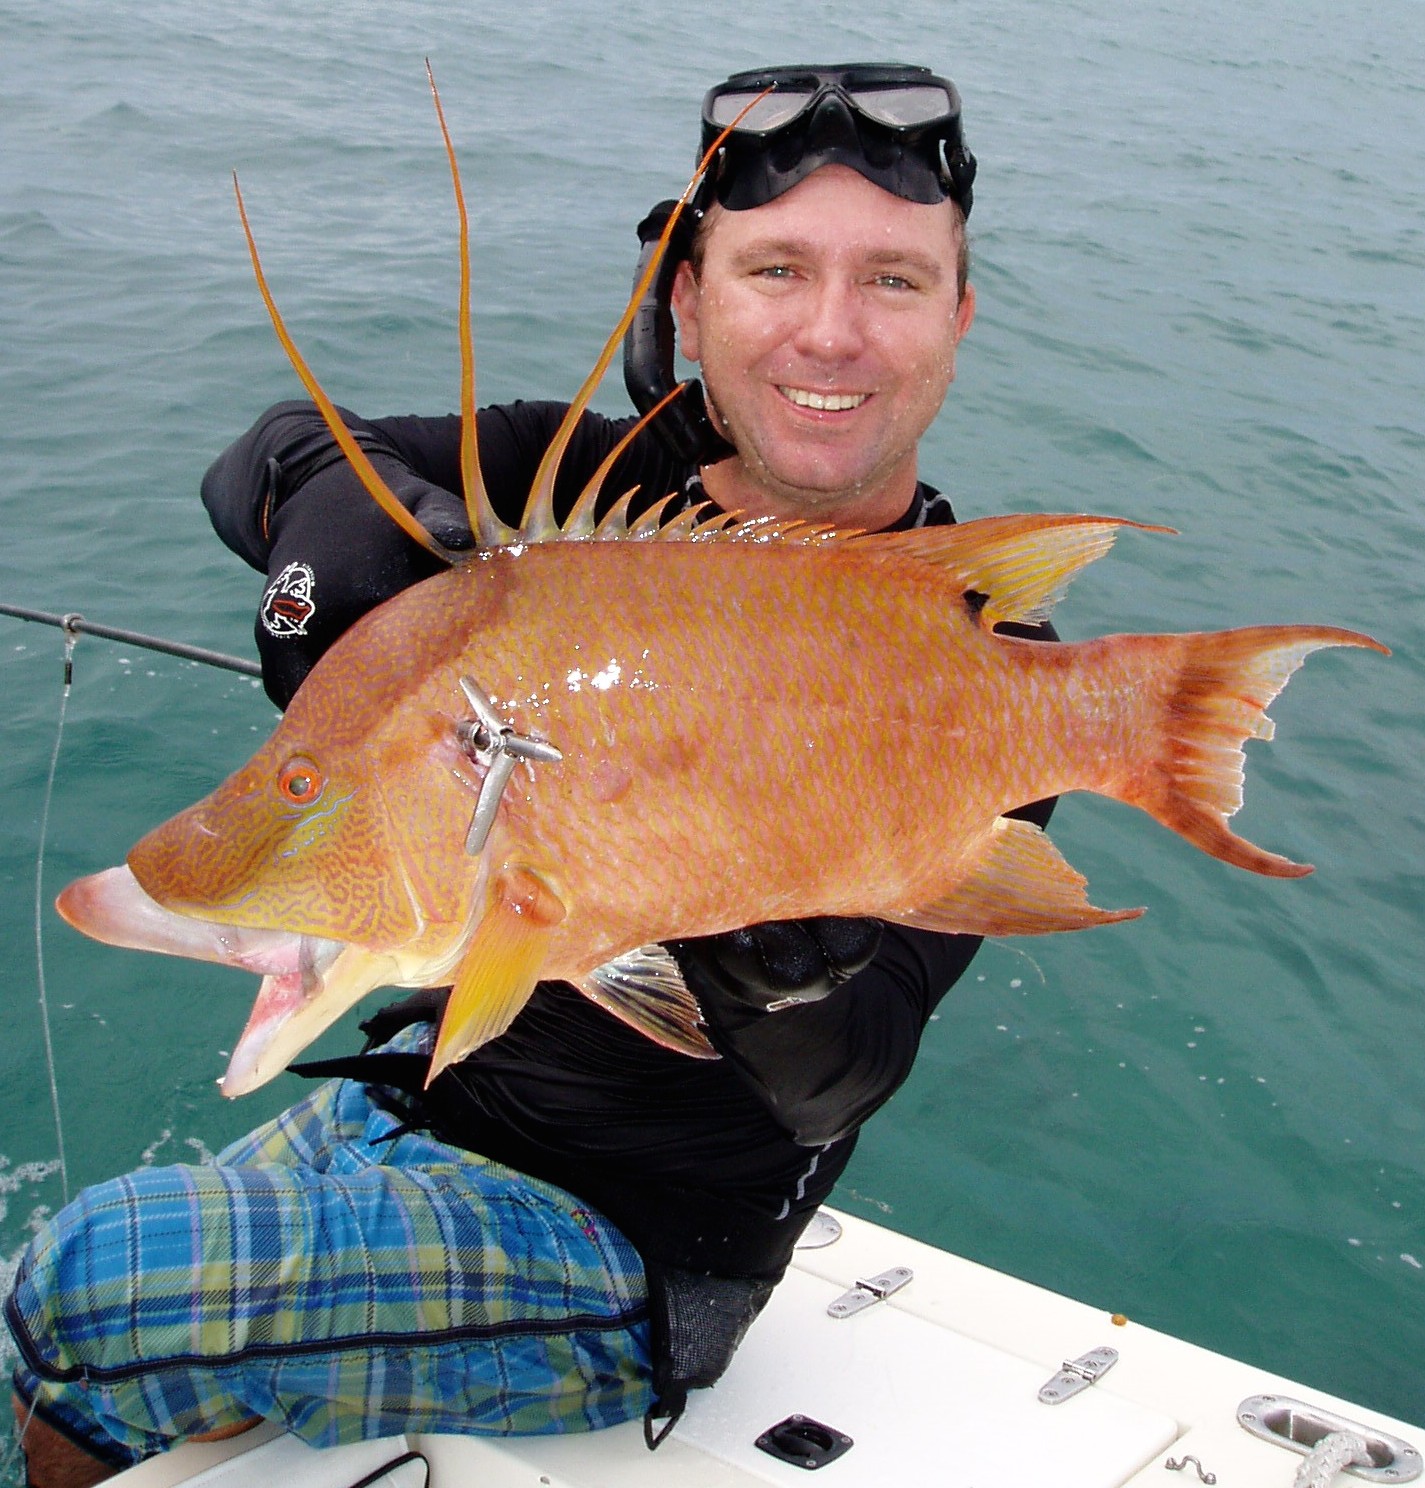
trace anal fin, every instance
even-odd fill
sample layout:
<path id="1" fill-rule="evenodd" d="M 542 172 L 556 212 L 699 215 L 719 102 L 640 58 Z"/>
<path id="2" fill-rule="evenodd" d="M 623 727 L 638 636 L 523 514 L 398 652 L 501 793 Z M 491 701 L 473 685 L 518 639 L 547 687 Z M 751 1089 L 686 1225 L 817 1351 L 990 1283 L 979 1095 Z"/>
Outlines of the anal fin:
<path id="1" fill-rule="evenodd" d="M 577 984 L 580 991 L 598 1005 L 659 1045 L 695 1058 L 720 1058 L 701 1029 L 701 1011 L 673 956 L 661 945 L 653 944 L 631 951 L 595 969 Z"/>
<path id="2" fill-rule="evenodd" d="M 430 1068 L 430 1081 L 448 1066 L 504 1032 L 530 998 L 546 959 L 553 929 L 565 918 L 566 906 L 538 873 L 525 866 L 507 865 L 492 877 L 485 914 L 476 927 L 459 966 L 440 1029 Z"/>
<path id="3" fill-rule="evenodd" d="M 1142 908 L 1110 911 L 1091 906 L 1085 893 L 1086 880 L 1064 859 L 1043 829 L 1020 819 L 1001 817 L 995 821 L 981 855 L 965 880 L 945 900 L 905 915 L 885 916 L 899 923 L 942 932 L 993 936 L 1037 934 L 1081 929 L 1136 918 L 1144 912 Z"/>

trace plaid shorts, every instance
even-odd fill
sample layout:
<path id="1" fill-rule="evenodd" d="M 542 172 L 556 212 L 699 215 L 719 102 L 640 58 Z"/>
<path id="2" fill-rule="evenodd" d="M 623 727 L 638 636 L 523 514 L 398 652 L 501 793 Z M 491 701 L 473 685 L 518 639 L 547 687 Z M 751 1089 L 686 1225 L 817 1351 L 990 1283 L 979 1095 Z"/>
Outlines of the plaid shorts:
<path id="1" fill-rule="evenodd" d="M 630 1242 L 606 1220 L 565 1192 L 420 1133 L 405 1132 L 355 1081 L 332 1081 L 204 1167 L 147 1168 L 86 1190 L 39 1233 L 22 1262 L 5 1314 L 22 1357 L 15 1386 L 47 1420 L 116 1465 L 126 1465 L 184 1438 L 253 1416 L 275 1420 L 317 1447 L 404 1432 L 527 1434 L 590 1430 L 641 1416 L 649 1405 L 648 1303 L 642 1264 Z"/>

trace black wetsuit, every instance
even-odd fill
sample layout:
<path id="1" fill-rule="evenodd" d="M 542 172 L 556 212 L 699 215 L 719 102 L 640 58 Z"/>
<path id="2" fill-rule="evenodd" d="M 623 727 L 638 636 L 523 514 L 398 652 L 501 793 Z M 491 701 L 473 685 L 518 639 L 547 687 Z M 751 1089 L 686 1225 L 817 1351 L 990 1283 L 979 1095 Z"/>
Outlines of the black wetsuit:
<path id="1" fill-rule="evenodd" d="M 720 1061 L 694 1061 L 651 1043 L 564 984 L 542 984 L 508 1031 L 445 1073 L 416 1105 L 418 1120 L 440 1136 L 558 1185 L 604 1213 L 631 1239 L 650 1266 L 776 1282 L 806 1221 L 831 1190 L 852 1155 L 858 1127 L 896 1091 L 910 1071 L 929 1017 L 972 958 L 979 938 L 942 935 L 887 925 L 871 963 L 821 1000 L 768 1013 L 754 990 L 703 996 L 703 1012 Z M 288 504 L 296 491 L 320 495 L 320 481 L 349 488 L 353 478 L 309 405 L 280 405 L 214 463 L 202 491 L 219 533 L 243 558 L 275 575 L 294 561 L 368 567 L 365 520 L 324 522 L 319 501 Z M 563 405 L 520 403 L 479 413 L 480 454 L 486 483 L 499 513 L 513 524 Z M 365 607 L 436 567 L 411 543 L 398 562 L 386 560 L 330 620 L 321 615 L 322 580 L 317 580 L 315 635 L 276 638 L 259 621 L 258 636 L 270 692 L 283 704 L 319 652 Z M 412 478 L 458 492 L 459 420 L 453 417 L 348 420 L 400 495 Z M 653 437 L 637 439 L 604 486 L 614 496 L 639 484 L 642 504 L 696 484 L 696 472 L 677 465 Z M 566 509 L 626 425 L 586 415 L 567 457 L 555 504 Z M 947 500 L 922 485 L 900 526 L 954 521 Z M 321 1067 L 418 1090 L 424 1074 L 345 1062 Z"/>

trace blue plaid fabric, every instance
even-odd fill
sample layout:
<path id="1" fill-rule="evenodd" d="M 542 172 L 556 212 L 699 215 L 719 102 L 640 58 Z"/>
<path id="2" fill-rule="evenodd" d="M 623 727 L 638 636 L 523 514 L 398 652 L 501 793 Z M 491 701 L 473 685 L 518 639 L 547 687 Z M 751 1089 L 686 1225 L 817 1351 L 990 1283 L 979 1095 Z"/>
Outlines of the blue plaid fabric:
<path id="1" fill-rule="evenodd" d="M 274 1419 L 315 1446 L 413 1431 L 476 1434 L 531 1434 L 595 1429 L 643 1415 L 650 1398 L 646 1284 L 637 1251 L 608 1221 L 558 1189 L 419 1133 L 406 1132 L 353 1081 L 333 1081 L 203 1167 L 147 1168 L 86 1190 L 39 1233 L 21 1265 L 5 1315 L 22 1353 L 16 1386 L 46 1417 L 114 1462 L 137 1460 L 182 1438 L 255 1416 Z"/>

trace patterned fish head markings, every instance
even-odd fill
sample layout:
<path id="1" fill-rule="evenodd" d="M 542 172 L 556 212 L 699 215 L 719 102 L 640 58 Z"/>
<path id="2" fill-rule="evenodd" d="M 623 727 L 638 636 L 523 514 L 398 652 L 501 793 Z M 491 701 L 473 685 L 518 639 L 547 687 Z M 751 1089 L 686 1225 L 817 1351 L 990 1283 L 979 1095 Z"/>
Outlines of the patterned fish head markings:
<path id="1" fill-rule="evenodd" d="M 413 634 L 401 605 L 391 615 L 378 610 L 350 632 L 302 685 L 275 733 L 255 756 L 209 796 L 148 834 L 129 854 L 129 866 L 146 892 L 166 908 L 222 923 L 298 932 L 385 951 L 407 946 L 433 924 L 462 926 L 468 915 L 471 866 L 460 858 L 462 839 L 447 823 L 469 815 L 479 781 L 477 768 L 461 757 L 455 735 L 456 692 L 442 685 L 444 652 L 424 626 Z"/>

